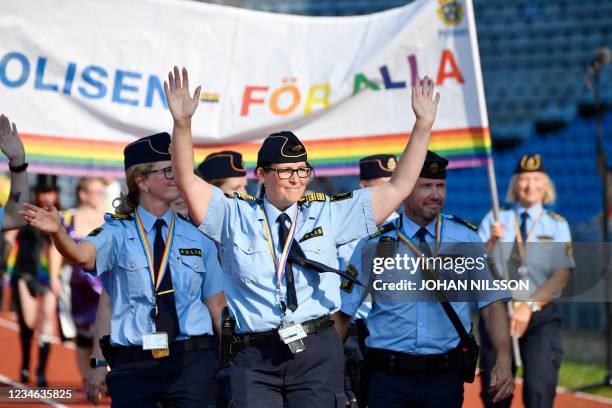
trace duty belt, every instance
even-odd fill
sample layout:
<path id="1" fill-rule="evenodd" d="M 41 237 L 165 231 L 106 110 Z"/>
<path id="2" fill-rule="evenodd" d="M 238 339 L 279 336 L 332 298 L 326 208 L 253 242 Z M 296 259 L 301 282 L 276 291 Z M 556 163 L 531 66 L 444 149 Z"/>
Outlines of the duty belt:
<path id="1" fill-rule="evenodd" d="M 283 344 L 278 333 L 277 328 L 269 331 L 258 333 L 237 334 L 233 335 L 232 347 L 232 351 L 236 351 L 248 347 L 257 347 L 269 345 Z M 301 323 L 304 330 L 307 335 L 315 333 L 318 334 L 334 325 L 334 321 L 328 315 L 317 318 Z"/>
<path id="2" fill-rule="evenodd" d="M 446 371 L 452 370 L 457 368 L 457 360 L 454 349 L 444 354 L 424 355 L 416 355 L 381 349 L 369 348 L 366 352 L 366 365 L 369 371 L 382 371 L 399 374 L 422 373 L 428 373 Z"/>

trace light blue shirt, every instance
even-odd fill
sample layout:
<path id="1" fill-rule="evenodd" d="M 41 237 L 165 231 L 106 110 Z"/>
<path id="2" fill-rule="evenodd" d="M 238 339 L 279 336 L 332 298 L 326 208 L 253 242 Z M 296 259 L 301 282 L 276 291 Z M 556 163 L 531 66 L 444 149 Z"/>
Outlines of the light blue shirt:
<path id="1" fill-rule="evenodd" d="M 199 229 L 222 246 L 222 264 L 225 275 L 224 284 L 225 294 L 231 313 L 237 320 L 236 331 L 240 333 L 267 331 L 281 326 L 281 300 L 286 303 L 286 283 L 284 273 L 279 286 L 276 269 L 268 245 L 264 224 L 263 207 L 269 220 L 274 249 L 277 259 L 281 251 L 278 235 L 278 223 L 276 219 L 281 212 L 265 199 L 261 201 L 245 195 L 228 198 L 218 188 L 213 187 L 212 198 L 204 220 Z M 292 220 L 295 212 L 299 208 L 294 237 L 299 243 L 307 258 L 334 268 L 338 268 L 337 246 L 355 240 L 376 230 L 372 209 L 370 189 L 365 189 L 330 197 L 318 192 L 307 196 L 284 211 Z M 332 272 L 320 273 L 293 263 L 298 309 L 294 312 L 286 311 L 286 320 L 299 323 L 336 312 L 340 305 L 340 277 Z"/>
<path id="2" fill-rule="evenodd" d="M 374 293 L 374 301 L 366 322 L 370 334 L 366 341 L 366 347 L 377 348 L 418 355 L 442 354 L 456 347 L 459 341 L 459 336 L 439 302 L 397 300 L 393 301 L 378 301 Z M 485 257 L 484 248 L 476 232 L 451 216 L 443 215 L 441 242 L 465 243 L 480 251 Z M 509 300 L 509 292 L 500 291 L 488 291 L 477 298 L 478 302 L 450 302 L 467 331 L 471 331 L 471 310 L 473 306 L 481 308 L 497 300 Z M 397 239 L 397 231 L 393 229 L 380 235 L 365 238 L 361 240 L 352 257 L 350 263 L 356 270 L 361 281 L 366 272 L 362 270 L 362 251 L 367 243 L 371 246 L 379 241 L 381 236 L 388 236 Z M 352 316 L 358 308 L 368 289 L 360 286 L 355 286 L 350 293 L 342 292 L 342 304 L 341 311 Z M 416 234 L 421 227 L 402 214 L 401 227 L 403 233 L 415 243 L 420 242 Z M 435 221 L 426 226 L 427 231 L 426 242 L 435 243 Z M 480 278 L 491 277 L 486 266 L 480 274 Z M 398 219 L 393 224 L 399 225 Z"/>
<path id="3" fill-rule="evenodd" d="M 94 231 L 86 239 L 96 247 L 96 265 L 93 273 L 101 278 L 110 297 L 111 305 L 111 343 L 117 345 L 142 345 L 142 335 L 151 333 L 152 321 L 150 314 L 153 304 L 153 285 L 148 261 L 138 233 L 136 221 L 133 214 L 124 219 L 117 219 L 115 215 L 105 214 L 105 223 L 99 232 Z M 203 235 L 191 223 L 176 215 L 175 220 L 174 240 L 170 249 L 169 262 L 180 329 L 178 340 L 197 335 L 214 334 L 210 313 L 203 301 L 223 290 L 223 273 L 218 261 L 217 252 L 214 243 Z M 154 222 L 158 218 L 139 206 L 137 210 L 141 218 L 152 255 L 155 236 Z M 172 216 L 172 211 L 170 210 L 162 217 L 167 225 L 161 228 L 165 240 Z"/>
<path id="4" fill-rule="evenodd" d="M 4 215 L 4 207 L 0 207 L 0 228 L 2 227 Z"/>
<path id="5" fill-rule="evenodd" d="M 565 219 L 553 212 L 546 210 L 540 203 L 527 209 L 515 204 L 512 208 L 500 210 L 499 220 L 504 226 L 504 235 L 500 242 L 507 244 L 497 245 L 492 249 L 491 256 L 496 261 L 497 269 L 502 273 L 501 260 L 509 261 L 514 245 L 512 244 L 516 239 L 516 225 L 520 226 L 521 221 L 520 214 L 527 211 L 526 232 L 531 233 L 525 254 L 525 260 L 517 263 L 525 264 L 527 273 L 521 277 L 515 274 L 510 277 L 529 281 L 529 291 L 513 292 L 514 297 L 520 300 L 527 300 L 549 277 L 553 270 L 561 268 L 573 268 L 575 264 L 571 251 L 571 237 L 569 225 Z M 491 236 L 491 228 L 494 221 L 493 215 L 490 211 L 479 225 L 478 234 L 485 243 Z M 508 265 L 512 265 L 511 261 Z"/>

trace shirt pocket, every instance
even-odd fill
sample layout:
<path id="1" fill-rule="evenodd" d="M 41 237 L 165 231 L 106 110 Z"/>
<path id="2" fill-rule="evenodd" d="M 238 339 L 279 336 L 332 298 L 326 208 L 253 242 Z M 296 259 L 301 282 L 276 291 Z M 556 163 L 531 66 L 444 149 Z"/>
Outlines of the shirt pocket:
<path id="1" fill-rule="evenodd" d="M 125 283 L 127 288 L 127 292 L 130 303 L 137 302 L 149 302 L 153 297 L 152 288 L 153 284 L 151 274 L 147 260 L 143 255 L 131 253 L 127 251 L 119 254 L 118 259 L 118 266 L 120 279 L 125 279 Z"/>
<path id="2" fill-rule="evenodd" d="M 234 255 L 230 260 L 227 256 L 227 267 L 229 268 L 233 278 L 245 283 L 252 282 L 261 282 L 263 278 L 276 273 L 272 262 L 272 258 L 266 240 L 262 239 L 258 240 L 242 233 L 235 233 L 233 237 L 233 243 L 232 250 Z M 226 264 L 221 266 L 226 269 Z"/>
<path id="3" fill-rule="evenodd" d="M 325 263 L 325 261 L 329 262 L 336 258 L 336 252 L 337 252 L 334 239 L 324 235 L 305 240 L 299 244 L 308 259 L 315 260 Z M 332 264 L 327 266 L 333 266 Z"/>
<path id="4" fill-rule="evenodd" d="M 181 255 L 180 260 L 182 268 L 181 273 L 181 288 L 174 288 L 177 290 L 185 291 L 191 299 L 202 298 L 201 290 L 205 277 L 205 272 L 203 259 L 198 256 L 187 256 Z M 177 284 L 179 281 L 177 278 Z"/>

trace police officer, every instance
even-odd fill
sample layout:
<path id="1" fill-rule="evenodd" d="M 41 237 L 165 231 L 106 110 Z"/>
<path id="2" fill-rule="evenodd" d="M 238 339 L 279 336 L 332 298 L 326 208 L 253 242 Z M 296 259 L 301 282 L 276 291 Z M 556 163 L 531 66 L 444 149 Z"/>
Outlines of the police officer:
<path id="1" fill-rule="evenodd" d="M 173 179 L 170 151 L 170 136 L 165 132 L 140 139 L 128 145 L 124 151 L 128 194 L 122 198 L 115 214 L 105 216 L 105 224 L 91 232 L 82 243 L 76 244 L 61 225 L 59 213 L 49 205 L 45 210 L 28 204 L 24 215 L 31 225 L 51 235 L 59 250 L 69 261 L 101 277 L 110 299 L 110 345 L 105 353 L 112 368 L 106 379 L 113 405 L 119 407 L 148 406 L 214 406 L 216 395 L 217 339 L 213 333 L 213 323 L 219 330 L 221 310 L 225 304 L 222 289 L 222 275 L 215 246 L 185 219 L 175 214 L 169 206 L 180 194 Z M 105 361 L 93 361 L 96 366 L 105 366 Z"/>
<path id="2" fill-rule="evenodd" d="M 21 140 L 17 132 L 16 125 L 9 120 L 6 116 L 0 114 L 0 149 L 4 155 L 8 158 L 8 163 L 10 174 L 10 188 L 9 197 L 5 208 L 0 205 L 0 224 L 3 231 L 19 228 L 27 224 L 18 213 L 22 208 L 23 204 L 29 200 L 29 189 L 26 169 L 29 165 L 25 161 L 25 151 Z"/>
<path id="3" fill-rule="evenodd" d="M 364 398 L 361 391 L 365 384 L 361 384 L 363 357 L 361 346 L 366 337 L 364 320 L 371 309 L 371 298 L 364 301 L 356 312 L 350 328 L 348 337 L 344 344 L 346 360 L 346 367 L 345 386 L 347 397 L 353 405 L 358 404 L 357 397 Z M 385 183 L 389 181 L 397 165 L 397 158 L 390 154 L 378 154 L 364 157 L 359 160 L 359 188 L 366 188 Z M 354 241 L 338 247 L 339 270 L 346 270 L 358 241 Z M 396 218 L 398 214 L 394 211 L 387 219 L 386 222 Z"/>
<path id="4" fill-rule="evenodd" d="M 529 282 L 529 290 L 512 293 L 515 299 L 510 331 L 518 337 L 523 367 L 523 399 L 526 407 L 552 407 L 554 399 L 562 353 L 562 327 L 560 306 L 554 301 L 566 285 L 574 262 L 571 252 L 571 239 L 569 225 L 563 217 L 543 207 L 555 201 L 555 187 L 545 170 L 540 154 L 522 156 L 511 179 L 506 199 L 513 206 L 501 211 L 497 223 L 489 212 L 479 227 L 479 234 L 494 258 L 503 257 L 511 277 Z M 482 397 L 486 406 L 510 406 L 511 398 L 498 405 L 493 404 L 487 391 L 492 363 L 495 359 L 495 351 L 491 348 L 485 328 L 481 324 L 480 331 L 483 341 L 481 353 L 482 385 Z M 498 251 L 494 247 L 497 242 L 503 243 Z"/>
<path id="5" fill-rule="evenodd" d="M 246 171 L 241 153 L 233 151 L 227 150 L 209 154 L 197 168 L 197 172 L 200 177 L 210 184 L 219 188 L 226 194 L 232 195 L 234 193 L 247 194 L 247 182 Z"/>
<path id="6" fill-rule="evenodd" d="M 333 324 L 329 316 L 338 310 L 340 303 L 340 277 L 331 272 L 338 272 L 336 247 L 370 233 L 393 212 L 411 189 L 424 159 L 439 97 L 433 98 L 433 82 L 426 78 L 413 90 L 412 100 L 416 123 L 406 150 L 399 161 L 394 177 L 386 184 L 329 197 L 319 192 L 302 197 L 313 168 L 308 163 L 306 148 L 292 132 L 275 133 L 266 138 L 258 153 L 256 175 L 265 188 L 263 201 L 239 194 L 227 199 L 221 191 L 193 176 L 193 153 L 191 137 L 191 117 L 197 108 L 199 86 L 192 97 L 188 90 L 187 72 L 184 68 L 181 76 L 176 66 L 165 84 L 165 90 L 174 122 L 172 149 L 176 179 L 194 220 L 201 230 L 222 245 L 226 295 L 231 314 L 236 318 L 236 334 L 230 366 L 220 374 L 229 384 L 228 390 L 236 407 L 281 407 L 284 400 L 289 408 L 344 406 L 343 373 L 344 361 L 341 341 L 334 330 L 328 330 Z"/>
<path id="7" fill-rule="evenodd" d="M 372 309 L 366 320 L 369 335 L 366 341 L 366 365 L 368 369 L 368 406 L 372 408 L 381 407 L 461 407 L 463 400 L 463 386 L 466 369 L 471 369 L 472 380 L 475 369 L 476 347 L 467 339 L 471 330 L 469 301 L 447 303 L 454 312 L 445 311 L 440 301 L 416 301 L 417 297 L 397 298 L 374 292 Z M 473 226 L 455 216 L 441 214 L 446 198 L 446 172 L 447 160 L 429 151 L 424 166 L 412 192 L 404 202 L 404 213 L 397 219 L 380 227 L 378 232 L 361 240 L 353 255 L 349 269 L 366 282 L 370 271 L 362 262 L 362 257 L 370 244 L 387 241 L 397 242 L 398 246 L 390 256 L 400 249 L 414 257 L 431 252 L 445 243 L 467 245 L 460 251 L 473 251 L 466 246 L 476 246 L 480 240 Z M 496 398 L 504 398 L 511 393 L 513 384 L 510 369 L 509 342 L 503 302 L 498 301 L 507 297 L 506 291 L 489 291 L 477 294 L 476 303 L 487 325 L 493 332 L 501 335 L 493 336 L 495 347 L 502 352 L 495 364 L 493 389 Z M 367 289 L 347 284 L 342 295 L 342 308 L 344 327 L 360 305 Z M 470 354 L 473 358 L 473 366 L 465 366 L 463 356 Z M 417 276 L 405 271 L 394 278 L 401 279 Z M 373 275 L 388 281 L 392 275 Z M 477 276 L 486 277 L 486 273 L 474 274 L 471 279 Z M 429 277 L 422 268 L 423 279 Z M 457 327 L 451 320 L 455 316 Z M 418 243 L 425 245 L 419 249 Z M 373 286 L 380 291 L 380 286 Z"/>

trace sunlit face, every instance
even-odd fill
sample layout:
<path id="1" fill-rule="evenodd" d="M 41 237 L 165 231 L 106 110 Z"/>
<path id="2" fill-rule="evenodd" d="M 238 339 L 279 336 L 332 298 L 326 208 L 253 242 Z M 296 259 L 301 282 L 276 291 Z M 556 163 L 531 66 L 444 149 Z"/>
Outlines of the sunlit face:
<path id="1" fill-rule="evenodd" d="M 523 207 L 528 208 L 534 205 L 542 203 L 549 188 L 548 177 L 542 172 L 527 172 L 517 174 L 514 192 L 517 200 Z"/>
<path id="2" fill-rule="evenodd" d="M 241 177 L 230 177 L 223 179 L 224 181 L 219 187 L 224 193 L 232 195 L 234 192 L 241 194 L 247 194 L 247 179 L 246 175 Z"/>
<path id="3" fill-rule="evenodd" d="M 360 180 L 359 184 L 360 188 L 364 188 L 371 187 L 387 183 L 391 178 L 392 177 L 378 177 L 380 178 L 376 178 L 365 180 Z"/>
<path id="4" fill-rule="evenodd" d="M 295 163 L 274 163 L 266 166 L 274 170 L 265 170 L 261 167 L 257 169 L 257 176 L 260 182 L 265 186 L 266 196 L 270 202 L 278 208 L 283 210 L 297 202 L 303 195 L 310 178 L 302 178 L 298 176 L 297 172 L 293 172 L 290 178 L 286 179 L 281 179 L 275 170 L 288 169 L 296 170 L 301 169 L 305 169 L 308 167 L 307 163 L 304 161 Z"/>
<path id="5" fill-rule="evenodd" d="M 180 197 L 180 193 L 175 182 L 173 177 L 171 161 L 159 161 L 153 163 L 153 168 L 149 170 L 139 185 L 142 190 L 163 201 L 170 202 L 174 201 Z"/>
<path id="6" fill-rule="evenodd" d="M 442 210 L 444 208 L 446 196 L 446 179 L 432 179 L 419 177 L 411 193 L 404 202 L 405 211 L 408 216 L 416 221 L 423 222 L 427 224 L 433 221 Z"/>
<path id="7" fill-rule="evenodd" d="M 106 188 L 104 184 L 101 180 L 93 179 L 87 182 L 81 190 L 79 190 L 79 199 L 81 203 L 94 208 L 101 208 L 103 204 L 104 200 L 104 196 Z"/>

